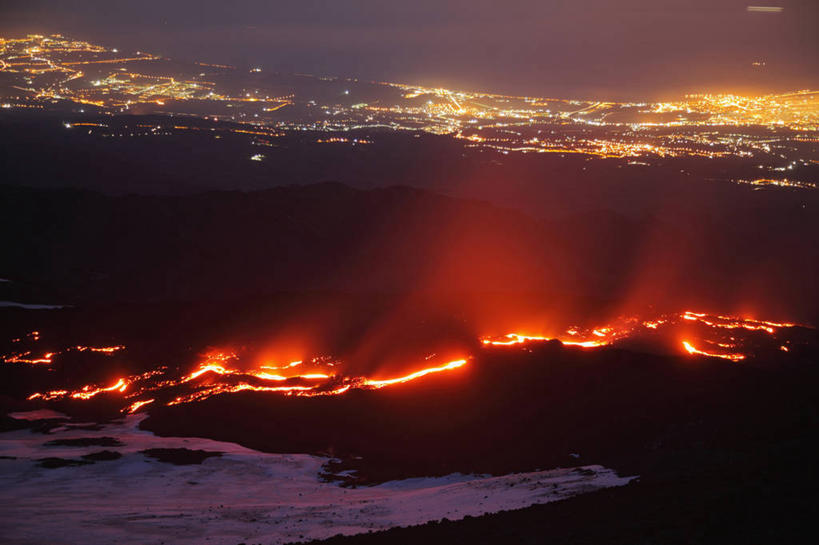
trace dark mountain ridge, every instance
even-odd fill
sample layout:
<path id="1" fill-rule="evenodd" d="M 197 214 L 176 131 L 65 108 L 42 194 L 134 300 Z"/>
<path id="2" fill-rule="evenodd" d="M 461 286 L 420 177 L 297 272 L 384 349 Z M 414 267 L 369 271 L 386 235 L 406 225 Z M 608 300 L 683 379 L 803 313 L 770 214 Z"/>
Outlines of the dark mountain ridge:
<path id="1" fill-rule="evenodd" d="M 715 215 L 707 212 L 677 216 L 632 218 L 609 211 L 579 213 L 561 220 L 544 221 L 484 202 L 454 198 L 404 186 L 361 190 L 334 183 L 302 186 L 281 187 L 255 192 L 223 191 L 181 196 L 111 196 L 85 190 L 63 189 L 42 190 L 0 185 L 0 277 L 11 279 L 3 287 L 10 299 L 17 293 L 34 293 L 41 302 L 200 300 L 238 298 L 285 291 L 322 290 L 363 293 L 392 292 L 506 292 L 608 298 L 648 305 L 705 303 L 718 310 L 742 307 L 795 318 L 812 320 L 818 293 L 815 275 L 819 252 L 808 232 L 815 232 L 817 217 L 797 207 L 788 214 L 762 209 L 754 213 Z"/>

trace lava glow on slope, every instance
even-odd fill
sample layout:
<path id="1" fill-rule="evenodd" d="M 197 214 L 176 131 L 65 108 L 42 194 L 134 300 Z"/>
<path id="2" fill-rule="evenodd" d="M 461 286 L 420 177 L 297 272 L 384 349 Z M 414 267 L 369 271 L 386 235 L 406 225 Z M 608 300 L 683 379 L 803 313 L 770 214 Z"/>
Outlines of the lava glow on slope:
<path id="1" fill-rule="evenodd" d="M 12 354 L 3 357 L 3 363 L 23 363 L 32 365 L 36 365 L 40 364 L 49 365 L 52 363 L 55 353 L 51 352 L 47 352 L 40 357 L 33 356 L 31 351 L 26 351 Z"/>
<path id="2" fill-rule="evenodd" d="M 344 362 L 325 356 L 279 364 L 264 363 L 251 366 L 236 351 L 214 350 L 205 354 L 192 371 L 182 374 L 166 367 L 115 379 L 107 384 L 90 384 L 75 390 L 62 389 L 30 394 L 28 400 L 88 400 L 101 395 L 122 397 L 123 403 L 122 412 L 134 413 L 151 404 L 176 405 L 200 401 L 216 395 L 249 391 L 274 393 L 291 396 L 322 396 L 341 395 L 353 389 L 374 390 L 401 385 L 435 374 L 448 373 L 467 365 L 471 358 L 467 356 L 447 361 L 435 355 L 428 356 L 420 368 L 410 373 L 392 378 L 375 378 L 343 374 Z M 618 319 L 614 324 L 590 328 L 571 327 L 558 337 L 519 333 L 479 338 L 480 345 L 485 350 L 528 349 L 531 344 L 557 340 L 564 345 L 581 349 L 594 349 L 613 345 L 629 339 L 644 338 L 663 339 L 672 350 L 686 355 L 722 359 L 737 362 L 744 360 L 762 343 L 773 344 L 775 349 L 788 352 L 789 341 L 783 330 L 797 326 L 791 323 L 781 323 L 686 311 L 645 320 L 632 317 Z M 77 346 L 66 349 L 82 352 L 96 352 L 110 356 L 124 348 L 118 345 L 98 348 Z M 41 363 L 26 352 L 3 358 L 6 363 Z M 50 363 L 58 353 L 48 353 L 42 359 Z M 668 338 L 676 339 L 669 345 Z"/>
<path id="3" fill-rule="evenodd" d="M 32 350 L 27 350 L 2 356 L 3 363 L 22 363 L 34 365 L 42 364 L 49 365 L 53 362 L 53 358 L 60 353 L 71 351 L 100 353 L 104 355 L 112 355 L 126 347 L 120 345 L 105 347 L 95 347 L 78 345 L 66 349 L 60 352 L 45 352 L 39 357 L 34 356 Z M 39 332 L 35 331 L 26 336 L 36 343 L 40 338 Z M 12 342 L 20 342 L 22 339 L 13 339 Z"/>
<path id="4" fill-rule="evenodd" d="M 701 350 L 696 348 L 687 341 L 683 341 L 682 344 L 685 349 L 689 354 L 696 355 L 701 355 L 711 357 L 716 357 L 733 361 L 739 361 L 745 359 L 746 356 L 742 354 L 732 354 L 712 353 Z"/>
<path id="5" fill-rule="evenodd" d="M 485 338 L 481 339 L 482 344 L 493 346 L 509 346 L 526 343 L 534 341 L 540 341 L 559 340 L 563 345 L 577 346 L 589 348 L 605 346 L 610 343 L 604 340 L 596 340 L 576 341 L 568 339 L 553 339 L 548 337 L 525 335 L 515 333 L 511 333 L 499 338 Z"/>
<path id="6" fill-rule="evenodd" d="M 480 340 L 483 345 L 494 346 L 511 346 L 533 342 L 558 340 L 564 345 L 585 348 L 597 348 L 609 345 L 631 333 L 635 319 L 629 319 L 620 327 L 610 326 L 587 329 L 573 327 L 566 330 L 564 335 L 553 337 L 515 333 L 510 333 L 500 337 L 485 337 Z"/>
<path id="7" fill-rule="evenodd" d="M 764 332 L 774 337 L 780 329 L 797 327 L 797 324 L 766 321 L 686 311 L 679 314 L 666 315 L 650 320 L 639 320 L 633 317 L 619 319 L 617 324 L 589 329 L 574 327 L 567 329 L 564 335 L 552 337 L 518 333 L 511 333 L 498 337 L 485 337 L 480 340 L 482 344 L 488 346 L 513 346 L 533 342 L 558 340 L 564 345 L 591 348 L 607 346 L 639 334 L 658 330 L 664 328 L 685 326 L 686 322 L 701 326 L 701 330 L 697 332 L 698 340 L 705 344 L 717 347 L 724 351 L 697 349 L 691 340 L 680 341 L 685 353 L 738 361 L 745 359 L 746 355 L 739 353 L 727 353 L 723 350 L 734 348 L 743 343 L 742 339 L 726 335 L 720 330 L 726 330 L 729 335 L 732 330 L 744 330 L 752 332 Z M 788 352 L 787 346 L 783 345 L 782 351 Z"/>
<path id="8" fill-rule="evenodd" d="M 409 382 L 431 374 L 444 372 L 467 365 L 467 358 L 455 360 L 433 367 L 427 367 L 403 376 L 387 379 L 374 379 L 357 376 L 350 377 L 338 375 L 330 371 L 288 375 L 272 374 L 266 371 L 272 369 L 293 369 L 301 365 L 301 361 L 279 366 L 262 365 L 256 370 L 244 370 L 238 367 L 240 357 L 236 353 L 215 351 L 207 354 L 192 372 L 177 378 L 168 378 L 168 370 L 164 367 L 153 371 L 118 379 L 108 386 L 88 385 L 74 391 L 63 389 L 31 394 L 27 399 L 47 401 L 66 399 L 87 400 L 103 393 L 120 394 L 130 402 L 121 412 L 133 413 L 161 398 L 163 403 L 170 406 L 198 401 L 217 395 L 249 391 L 278 393 L 286 395 L 307 396 L 340 395 L 352 389 L 377 389 Z M 341 364 L 327 357 L 316 357 L 309 362 L 313 366 L 335 367 Z"/>
<path id="9" fill-rule="evenodd" d="M 278 392 L 286 394 L 303 396 L 336 395 L 346 392 L 352 388 L 367 389 L 376 389 L 412 381 L 430 374 L 443 372 L 466 365 L 467 359 L 454 360 L 439 366 L 424 368 L 404 376 L 390 379 L 377 380 L 364 377 L 346 377 L 325 373 L 294 374 L 289 376 L 273 375 L 264 371 L 242 371 L 234 369 L 227 369 L 221 365 L 210 364 L 211 360 L 224 361 L 237 358 L 236 354 L 228 355 L 217 353 L 208 356 L 198 369 L 180 380 L 185 383 L 192 381 L 206 373 L 213 373 L 217 375 L 235 377 L 238 382 L 230 384 L 222 382 L 210 385 L 190 394 L 173 399 L 169 404 L 178 404 L 206 398 L 216 394 L 249 391 Z M 264 381 L 287 382 L 284 386 L 270 386 L 263 384 L 253 384 L 248 381 L 251 377 Z M 310 362 L 314 365 L 336 366 L 340 364 L 326 358 L 315 358 Z M 265 366 L 260 367 L 266 369 L 289 369 L 300 365 L 304 362 L 298 361 L 279 367 Z"/>
<path id="10" fill-rule="evenodd" d="M 380 388 L 397 384 L 408 382 L 432 373 L 436 373 L 458 368 L 466 365 L 467 359 L 461 359 L 452 361 L 439 367 L 428 368 L 420 370 L 405 376 L 392 379 L 382 380 L 375 380 L 365 379 L 362 384 L 367 387 Z"/>

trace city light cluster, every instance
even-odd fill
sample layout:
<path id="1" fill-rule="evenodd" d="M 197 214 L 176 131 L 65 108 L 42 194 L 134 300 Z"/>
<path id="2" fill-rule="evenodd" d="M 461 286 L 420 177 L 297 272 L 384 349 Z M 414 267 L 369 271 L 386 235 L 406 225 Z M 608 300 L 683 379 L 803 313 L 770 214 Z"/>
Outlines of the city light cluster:
<path id="1" fill-rule="evenodd" d="M 55 107 L 60 104 L 92 108 L 95 113 L 174 114 L 245 125 L 247 133 L 270 137 L 281 131 L 338 133 L 313 139 L 317 143 L 371 144 L 370 135 L 346 136 L 339 132 L 385 130 L 448 135 L 463 142 L 464 147 L 501 153 L 579 154 L 593 158 L 630 160 L 629 165 L 672 158 L 741 158 L 754 160 L 766 171 L 753 180 L 734 180 L 759 186 L 815 188 L 813 181 L 794 181 L 774 173 L 819 163 L 815 145 L 819 140 L 819 92 L 807 90 L 771 95 L 695 94 L 673 102 L 619 102 L 503 95 L 387 82 L 363 82 L 350 78 L 322 77 L 298 74 L 284 78 L 255 67 L 248 69 L 203 62 L 183 63 L 143 52 L 126 52 L 60 36 L 31 35 L 18 39 L 0 39 L 0 103 L 3 109 Z"/>

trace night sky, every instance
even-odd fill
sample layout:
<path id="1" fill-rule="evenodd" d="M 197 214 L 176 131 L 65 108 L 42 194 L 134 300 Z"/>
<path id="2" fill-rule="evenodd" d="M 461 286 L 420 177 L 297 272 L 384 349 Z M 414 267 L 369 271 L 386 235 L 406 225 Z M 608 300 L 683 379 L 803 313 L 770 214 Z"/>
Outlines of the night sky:
<path id="1" fill-rule="evenodd" d="M 277 71 L 346 76 L 523 94 L 603 98 L 673 98 L 687 92 L 785 90 L 818 86 L 819 75 L 819 1 L 810 0 L 420 0 L 396 2 L 381 0 L 309 0 L 287 1 L 144 0 L 139 2 L 110 0 L 4 0 L 0 9 L 0 28 L 4 34 L 58 33 L 115 47 L 139 49 L 187 60 L 198 59 Z M 784 7 L 780 13 L 749 12 L 748 4 Z M 765 67 L 753 67 L 754 61 L 765 61 Z"/>

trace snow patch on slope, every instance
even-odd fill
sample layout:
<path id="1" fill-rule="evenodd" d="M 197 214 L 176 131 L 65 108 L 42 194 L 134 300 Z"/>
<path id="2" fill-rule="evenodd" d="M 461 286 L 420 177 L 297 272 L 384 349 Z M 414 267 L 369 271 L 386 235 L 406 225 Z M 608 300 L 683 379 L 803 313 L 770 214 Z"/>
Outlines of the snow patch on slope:
<path id="1" fill-rule="evenodd" d="M 47 436 L 23 430 L 0 434 L 0 520 L 5 544 L 126 544 L 143 545 L 165 543 L 198 545 L 205 542 L 229 545 L 246 542 L 284 543 L 421 524 L 446 517 L 453 520 L 545 503 L 607 487 L 624 485 L 635 477 L 620 477 L 613 471 L 597 465 L 490 477 L 458 474 L 435 478 L 418 478 L 387 482 L 377 486 L 347 489 L 320 480 L 321 468 L 329 459 L 316 456 L 260 453 L 235 444 L 204 439 L 158 437 L 137 427 L 143 415 L 135 415 L 96 431 L 62 428 Z M 112 448 L 123 455 L 121 459 L 49 470 L 38 466 L 34 460 L 47 457 L 79 459 L 81 455 L 101 450 L 97 447 L 44 446 L 50 440 L 84 437 L 117 437 L 125 446 Z M 183 448 L 222 452 L 222 457 L 209 458 L 199 465 L 175 466 L 146 457 L 139 451 L 151 448 Z"/>

